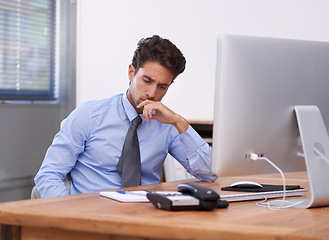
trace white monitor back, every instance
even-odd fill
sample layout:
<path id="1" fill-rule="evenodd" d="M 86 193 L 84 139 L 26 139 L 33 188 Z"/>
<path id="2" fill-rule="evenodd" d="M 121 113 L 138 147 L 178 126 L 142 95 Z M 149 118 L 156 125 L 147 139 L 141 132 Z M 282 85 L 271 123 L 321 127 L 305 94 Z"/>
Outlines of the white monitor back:
<path id="1" fill-rule="evenodd" d="M 303 157 L 298 156 L 302 151 L 294 108 L 295 105 L 315 105 L 320 109 L 327 129 L 329 128 L 329 43 L 282 39 L 226 35 L 218 37 L 217 74 L 216 78 L 213 141 L 212 171 L 219 176 L 236 176 L 269 173 L 277 171 L 266 162 L 249 160 L 244 157 L 251 152 L 264 155 L 284 171 L 298 171 L 305 170 L 305 162 Z"/>

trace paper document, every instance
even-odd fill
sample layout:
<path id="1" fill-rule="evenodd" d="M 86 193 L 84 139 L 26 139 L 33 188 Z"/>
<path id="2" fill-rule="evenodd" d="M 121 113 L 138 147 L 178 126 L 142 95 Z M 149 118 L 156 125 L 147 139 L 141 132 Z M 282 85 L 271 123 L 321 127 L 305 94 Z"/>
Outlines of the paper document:
<path id="1" fill-rule="evenodd" d="M 105 197 L 122 202 L 149 202 L 148 198 L 146 197 L 147 191 L 103 191 L 105 192 L 100 192 L 100 196 Z"/>

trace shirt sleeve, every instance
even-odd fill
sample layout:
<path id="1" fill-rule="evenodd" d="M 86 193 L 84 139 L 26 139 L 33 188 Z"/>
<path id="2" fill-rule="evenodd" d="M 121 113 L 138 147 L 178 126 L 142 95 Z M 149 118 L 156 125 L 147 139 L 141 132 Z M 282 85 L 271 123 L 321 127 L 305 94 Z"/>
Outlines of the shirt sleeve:
<path id="1" fill-rule="evenodd" d="M 211 150 L 209 146 L 191 126 L 189 126 L 188 130 L 185 132 L 176 136 L 172 142 L 170 146 L 169 152 L 174 158 L 178 160 L 187 171 L 194 176 L 203 181 L 215 181 L 217 178 L 217 176 L 211 173 Z"/>
<path id="2" fill-rule="evenodd" d="M 84 149 L 85 142 L 87 141 L 89 134 L 90 123 L 88 111 L 86 104 L 82 104 L 69 115 L 61 124 L 60 130 L 55 136 L 52 144 L 48 149 L 39 171 L 34 179 L 38 190 L 42 198 L 46 197 L 50 197 L 68 195 L 68 191 L 63 182 L 67 175 L 74 166 L 79 155 Z"/>

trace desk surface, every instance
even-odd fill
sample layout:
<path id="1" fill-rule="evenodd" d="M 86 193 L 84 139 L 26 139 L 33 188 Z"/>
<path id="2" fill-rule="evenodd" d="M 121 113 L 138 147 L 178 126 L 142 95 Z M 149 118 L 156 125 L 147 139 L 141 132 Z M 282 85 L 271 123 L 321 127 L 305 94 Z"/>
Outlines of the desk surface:
<path id="1" fill-rule="evenodd" d="M 107 239 L 111 236 L 115 239 L 125 239 L 130 237 L 134 239 L 245 239 L 329 239 L 329 208 L 303 209 L 281 209 L 277 211 L 273 211 L 266 208 L 256 206 L 254 201 L 231 203 L 227 209 L 219 209 L 201 212 L 194 211 L 176 212 L 155 209 L 151 203 L 121 203 L 99 196 L 99 192 L 61 197 L 0 203 L 0 223 L 4 224 L 2 228 L 2 236 L 7 238 L 26 239 L 71 239 L 88 239 L 92 238 Z M 221 194 L 228 194 L 231 192 L 221 192 L 220 188 L 239 180 L 249 180 L 271 184 L 281 184 L 281 176 L 274 174 L 254 176 L 227 178 L 222 178 L 216 182 L 206 183 L 201 183 L 212 188 Z M 308 189 L 307 175 L 303 172 L 286 174 L 287 184 L 298 184 Z M 163 183 L 136 187 L 129 189 L 145 189 L 150 191 L 163 190 L 177 190 L 178 182 Z"/>

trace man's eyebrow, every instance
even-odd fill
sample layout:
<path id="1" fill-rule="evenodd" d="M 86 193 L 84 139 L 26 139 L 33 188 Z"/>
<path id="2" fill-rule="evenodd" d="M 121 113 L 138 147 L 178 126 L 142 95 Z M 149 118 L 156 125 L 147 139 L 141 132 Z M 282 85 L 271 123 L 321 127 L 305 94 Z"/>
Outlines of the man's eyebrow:
<path id="1" fill-rule="evenodd" d="M 170 85 L 166 83 L 163 83 L 158 85 L 165 86 L 169 87 Z"/>
<path id="2" fill-rule="evenodd" d="M 149 80 L 154 82 L 155 80 L 151 78 L 151 77 L 147 75 L 143 75 L 143 77 L 147 78 Z"/>
<path id="3" fill-rule="evenodd" d="M 147 75 L 143 75 L 143 77 L 144 77 L 151 81 L 155 82 L 155 80 L 151 78 L 151 77 Z M 171 84 L 163 83 L 158 84 L 164 86 L 168 86 Z"/>

